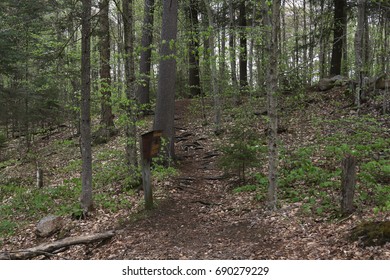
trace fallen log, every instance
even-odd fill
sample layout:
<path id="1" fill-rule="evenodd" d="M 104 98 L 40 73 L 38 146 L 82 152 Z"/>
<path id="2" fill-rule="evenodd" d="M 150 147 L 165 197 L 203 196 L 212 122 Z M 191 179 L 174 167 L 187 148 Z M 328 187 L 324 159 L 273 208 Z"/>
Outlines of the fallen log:
<path id="1" fill-rule="evenodd" d="M 99 241 L 113 237 L 115 235 L 115 231 L 111 230 L 106 232 L 88 235 L 71 237 L 66 238 L 52 242 L 39 245 L 31 248 L 14 251 L 6 252 L 0 252 L 0 260 L 17 260 L 30 259 L 42 255 L 52 255 L 52 253 L 60 249 L 80 244 L 87 244 Z"/>

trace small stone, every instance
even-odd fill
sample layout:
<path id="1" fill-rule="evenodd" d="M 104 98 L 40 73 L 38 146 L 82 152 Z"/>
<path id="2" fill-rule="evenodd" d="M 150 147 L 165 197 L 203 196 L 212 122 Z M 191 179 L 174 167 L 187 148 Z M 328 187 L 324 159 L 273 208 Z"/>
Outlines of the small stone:
<path id="1" fill-rule="evenodd" d="M 61 229 L 63 225 L 63 219 L 58 216 L 50 215 L 41 219 L 38 223 L 36 227 L 36 235 L 40 237 L 47 237 L 53 235 L 53 234 Z"/>

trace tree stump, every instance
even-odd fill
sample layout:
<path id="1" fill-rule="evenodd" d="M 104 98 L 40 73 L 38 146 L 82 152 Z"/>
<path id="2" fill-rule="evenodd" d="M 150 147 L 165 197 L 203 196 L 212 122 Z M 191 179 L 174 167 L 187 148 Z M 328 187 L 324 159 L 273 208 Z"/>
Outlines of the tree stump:
<path id="1" fill-rule="evenodd" d="M 36 184 L 37 188 L 42 188 L 43 186 L 43 170 L 41 168 L 37 168 L 36 177 Z"/>
<path id="2" fill-rule="evenodd" d="M 341 211 L 343 215 L 351 214 L 354 210 L 353 202 L 356 180 L 356 158 L 351 155 L 347 155 L 342 162 L 342 171 L 341 186 L 342 190 L 341 207 Z"/>

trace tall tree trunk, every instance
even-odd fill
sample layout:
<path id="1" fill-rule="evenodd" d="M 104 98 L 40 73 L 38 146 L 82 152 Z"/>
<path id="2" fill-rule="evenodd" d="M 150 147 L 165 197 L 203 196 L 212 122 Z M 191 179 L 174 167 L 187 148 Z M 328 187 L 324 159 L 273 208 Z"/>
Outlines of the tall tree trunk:
<path id="1" fill-rule="evenodd" d="M 309 31 L 310 29 L 309 46 L 309 58 L 308 77 L 308 82 L 310 86 L 312 83 L 313 78 L 314 60 L 314 50 L 315 38 L 315 34 L 317 31 L 317 23 L 314 19 L 314 7 L 313 0 L 309 0 L 310 8 L 309 16 L 310 20 L 310 25 Z"/>
<path id="2" fill-rule="evenodd" d="M 390 17 L 390 13 L 387 9 L 383 9 L 382 13 L 382 17 L 381 24 L 382 32 L 381 32 L 383 37 L 382 42 L 382 48 L 381 54 L 382 52 L 381 59 L 381 72 L 384 73 L 390 71 L 389 65 L 390 63 L 389 51 L 390 33 L 390 26 L 388 18 Z"/>
<path id="3" fill-rule="evenodd" d="M 245 0 L 241 0 L 239 4 L 239 26 L 240 30 L 239 34 L 240 38 L 239 64 L 240 74 L 240 92 L 242 93 L 247 92 L 248 88 L 247 67 L 247 43 L 246 24 L 247 26 L 246 17 L 246 2 Z"/>
<path id="4" fill-rule="evenodd" d="M 92 191 L 92 160 L 91 137 L 90 103 L 91 87 L 90 73 L 91 67 L 90 53 L 91 39 L 90 35 L 91 31 L 91 0 L 82 0 L 82 37 L 81 46 L 82 50 L 81 59 L 81 131 L 81 144 L 82 166 L 82 173 L 81 177 L 82 181 L 81 206 L 85 217 L 93 208 Z"/>
<path id="5" fill-rule="evenodd" d="M 142 48 L 140 60 L 140 76 L 141 80 L 138 86 L 137 96 L 139 104 L 143 106 L 150 103 L 150 79 L 151 63 L 151 59 L 153 36 L 154 7 L 156 1 L 152 0 L 145 0 L 144 7 L 144 17 L 142 33 L 142 37 L 141 46 Z"/>
<path id="6" fill-rule="evenodd" d="M 105 127 L 108 131 L 114 127 L 113 116 L 112 112 L 111 99 L 111 78 L 110 55 L 110 41 L 109 18 L 109 0 L 102 0 L 99 4 L 100 10 L 100 28 L 99 32 L 100 42 L 99 46 L 100 56 L 100 69 L 101 91 L 101 122 Z M 107 135 L 108 137 L 111 135 Z"/>
<path id="7" fill-rule="evenodd" d="M 154 121 L 154 130 L 163 130 L 163 136 L 167 141 L 166 151 L 169 158 L 175 158 L 174 147 L 174 138 L 175 134 L 174 127 L 174 116 L 175 94 L 176 72 L 176 60 L 175 56 L 176 52 L 177 23 L 178 7 L 178 0 L 163 0 L 163 13 L 162 18 L 161 43 L 159 73 L 156 109 Z"/>
<path id="8" fill-rule="evenodd" d="M 187 10 L 187 15 L 189 20 L 190 26 L 190 38 L 188 52 L 189 62 L 188 60 L 189 66 L 189 78 L 190 96 L 193 97 L 202 95 L 201 94 L 200 78 L 199 67 L 199 26 L 198 13 L 199 9 L 198 4 L 198 0 L 191 0 L 189 8 Z"/>
<path id="9" fill-rule="evenodd" d="M 213 95 L 215 115 L 215 119 L 214 123 L 215 125 L 214 132 L 218 135 L 221 131 L 221 102 L 219 94 L 217 75 L 216 59 L 215 50 L 215 46 L 214 37 L 215 39 L 214 30 L 214 21 L 212 11 L 209 3 L 205 0 L 203 1 L 206 7 L 209 24 L 211 30 L 209 38 L 211 67 L 211 84 L 213 91 Z"/>
<path id="10" fill-rule="evenodd" d="M 334 0 L 334 13 L 333 40 L 333 44 L 331 60 L 330 71 L 330 76 L 340 75 L 341 73 L 343 53 L 343 47 L 345 32 L 344 28 L 346 27 L 344 22 L 346 17 L 346 0 Z"/>
<path id="11" fill-rule="evenodd" d="M 278 36 L 280 28 L 280 0 L 274 0 L 272 6 L 272 14 L 268 20 L 268 24 L 271 31 L 271 35 L 268 39 L 267 50 L 269 57 L 269 65 L 267 73 L 267 109 L 269 121 L 269 137 L 268 141 L 269 157 L 269 161 L 268 178 L 269 182 L 268 193 L 268 205 L 270 209 L 276 209 L 277 205 L 277 171 L 278 167 L 277 132 L 277 124 L 278 120 L 277 113 L 277 103 L 278 81 L 278 63 L 279 59 L 278 57 L 279 51 Z"/>
<path id="12" fill-rule="evenodd" d="M 366 0 L 358 0 L 357 26 L 355 36 L 355 67 L 356 79 L 358 83 L 356 91 L 355 101 L 355 105 L 359 108 L 361 103 L 361 99 L 363 94 L 363 80 L 365 76 L 364 69 L 365 64 L 364 57 L 365 59 L 364 52 L 364 44 L 363 44 L 365 29 L 365 12 Z"/>
<path id="13" fill-rule="evenodd" d="M 307 6 L 306 4 L 306 0 L 304 0 L 303 3 L 303 49 L 302 47 L 303 55 L 303 64 L 304 64 L 302 76 L 303 74 L 303 76 L 302 80 L 305 85 L 308 83 L 308 43 L 307 36 L 308 38 L 307 21 L 307 14 L 306 10 Z"/>
<path id="14" fill-rule="evenodd" d="M 296 6 L 295 0 L 293 0 L 293 12 L 294 32 L 294 42 L 295 40 L 294 55 L 293 59 L 294 63 L 293 66 L 295 73 L 298 79 L 299 73 L 298 69 L 299 65 L 299 28 L 300 24 L 299 15 L 299 7 Z"/>
<path id="15" fill-rule="evenodd" d="M 327 58 L 326 60 L 326 55 L 328 40 L 328 34 L 326 22 L 326 18 L 325 1 L 321 0 L 320 7 L 320 13 L 321 17 L 320 26 L 320 40 L 319 61 L 319 65 L 320 79 L 325 77 L 327 72 L 326 71 L 326 64 Z"/>
<path id="16" fill-rule="evenodd" d="M 134 53 L 134 33 L 133 24 L 134 20 L 133 15 L 133 0 L 123 0 L 123 6 L 124 38 L 125 69 L 126 93 L 127 101 L 128 99 L 127 114 L 128 118 L 126 126 L 126 135 L 127 139 L 126 150 L 126 154 L 127 162 L 131 170 L 138 165 L 137 154 L 137 129 L 136 125 L 137 117 L 137 105 L 135 93 L 135 76 Z"/>
<path id="17" fill-rule="evenodd" d="M 256 3 L 257 2 L 253 3 L 252 16 L 252 21 L 251 30 L 252 30 L 250 39 L 249 48 L 249 59 L 248 63 L 249 73 L 249 86 L 252 91 L 254 87 L 253 71 L 254 47 L 254 33 L 253 31 L 255 30 L 256 14 L 257 7 Z"/>
<path id="18" fill-rule="evenodd" d="M 229 0 L 229 32 L 230 30 L 229 39 L 229 49 L 230 61 L 231 75 L 231 79 L 234 93 L 236 91 L 238 87 L 237 77 L 236 62 L 236 48 L 235 23 L 235 11 L 233 5 L 233 0 Z M 235 95 L 235 96 L 237 100 L 235 101 L 238 101 L 238 94 Z"/>

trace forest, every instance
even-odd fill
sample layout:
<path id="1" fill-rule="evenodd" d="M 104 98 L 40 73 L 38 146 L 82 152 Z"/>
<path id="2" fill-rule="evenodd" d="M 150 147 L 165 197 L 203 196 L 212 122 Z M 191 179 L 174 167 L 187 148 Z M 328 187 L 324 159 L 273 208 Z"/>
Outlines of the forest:
<path id="1" fill-rule="evenodd" d="M 115 259 L 366 259 L 390 259 L 390 0 L 384 0 L 66 0 L 1 0 L 0 9 L 0 259 Z M 153 135 L 152 143 L 146 141 L 147 135 Z"/>

